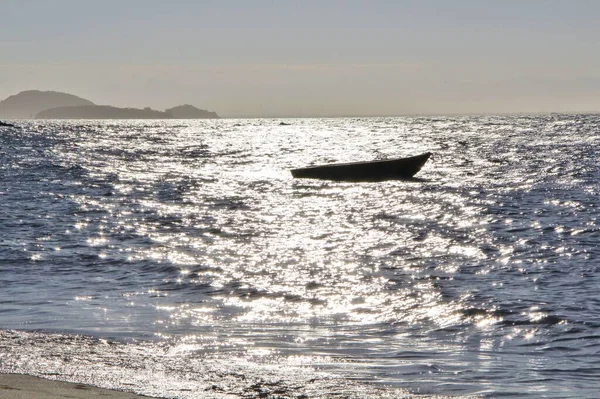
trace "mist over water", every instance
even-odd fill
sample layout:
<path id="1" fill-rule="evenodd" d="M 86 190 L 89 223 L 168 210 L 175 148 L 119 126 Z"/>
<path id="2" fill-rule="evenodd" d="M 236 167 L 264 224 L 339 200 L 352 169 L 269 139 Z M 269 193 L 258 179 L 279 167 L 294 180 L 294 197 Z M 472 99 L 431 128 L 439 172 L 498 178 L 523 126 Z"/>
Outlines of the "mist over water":
<path id="1" fill-rule="evenodd" d="M 424 394 L 538 397 L 597 397 L 600 393 L 600 270 L 599 173 L 600 117 L 595 115 L 551 115 L 539 116 L 289 119 L 287 127 L 272 119 L 181 121 L 23 121 L 21 130 L 0 127 L 0 329 L 0 371 L 24 372 L 172 397 L 272 396 L 293 397 L 342 394 L 352 397 L 399 397 L 405 391 Z M 429 151 L 435 154 L 413 181 L 350 183 L 292 179 L 288 169 L 307 165 L 414 155 Z"/>

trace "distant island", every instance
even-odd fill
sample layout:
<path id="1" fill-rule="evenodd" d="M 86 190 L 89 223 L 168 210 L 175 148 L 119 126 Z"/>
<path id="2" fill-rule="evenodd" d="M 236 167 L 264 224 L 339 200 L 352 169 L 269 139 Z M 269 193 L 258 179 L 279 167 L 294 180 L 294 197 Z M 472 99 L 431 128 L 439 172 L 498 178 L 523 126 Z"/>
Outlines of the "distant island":
<path id="1" fill-rule="evenodd" d="M 128 119 L 214 119 L 219 118 L 217 113 L 200 109 L 190 105 L 181 105 L 162 111 L 154 110 L 148 107 L 142 109 L 134 108 L 122 108 L 106 105 L 97 105 L 90 101 L 71 94 L 51 91 L 28 90 L 11 96 L 0 102 L 0 117 L 7 119 Z"/>
<path id="2" fill-rule="evenodd" d="M 99 105 L 86 105 L 82 106 L 59 107 L 48 109 L 40 112 L 34 117 L 37 119 L 214 119 L 219 118 L 216 113 L 199 109 L 190 105 L 183 105 L 162 111 L 154 110 L 148 107 L 143 109 L 131 108 L 120 108 L 111 106 Z"/>
<path id="3" fill-rule="evenodd" d="M 15 95 L 10 96 L 0 102 L 0 118 L 9 119 L 32 119 L 41 111 L 51 108 L 69 106 L 82 106 L 95 105 L 90 101 L 70 94 L 52 91 L 28 90 L 30 91 L 23 91 Z"/>

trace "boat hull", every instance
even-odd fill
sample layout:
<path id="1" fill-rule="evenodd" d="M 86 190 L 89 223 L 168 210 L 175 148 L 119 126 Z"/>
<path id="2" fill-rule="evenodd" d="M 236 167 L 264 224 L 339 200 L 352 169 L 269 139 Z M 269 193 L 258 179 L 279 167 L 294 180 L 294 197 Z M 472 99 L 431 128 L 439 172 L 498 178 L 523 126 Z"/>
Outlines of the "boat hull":
<path id="1" fill-rule="evenodd" d="M 395 180 L 410 179 L 420 170 L 432 154 L 428 152 L 423 154 L 412 157 L 384 160 L 322 165 L 295 169 L 291 170 L 292 176 L 296 178 L 306 178 L 321 179 L 339 181 L 364 182 L 373 182 L 389 180 Z"/>

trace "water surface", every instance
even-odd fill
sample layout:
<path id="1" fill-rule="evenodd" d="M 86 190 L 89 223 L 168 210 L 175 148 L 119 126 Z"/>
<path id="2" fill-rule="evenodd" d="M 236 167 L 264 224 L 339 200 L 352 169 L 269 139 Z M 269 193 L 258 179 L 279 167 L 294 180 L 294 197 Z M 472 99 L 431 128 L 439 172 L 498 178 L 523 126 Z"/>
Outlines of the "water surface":
<path id="1" fill-rule="evenodd" d="M 206 395 L 270 396 L 332 395 L 399 397 L 403 392 L 466 396 L 596 397 L 600 396 L 600 280 L 598 261 L 600 249 L 598 148 L 600 144 L 600 116 L 593 115 L 291 119 L 286 127 L 271 119 L 184 121 L 34 121 L 20 123 L 23 129 L 0 128 L 0 329 L 0 370 L 34 373 L 171 397 Z M 413 181 L 350 183 L 292 179 L 288 169 L 312 164 L 365 160 L 414 155 L 429 151 L 435 154 Z"/>

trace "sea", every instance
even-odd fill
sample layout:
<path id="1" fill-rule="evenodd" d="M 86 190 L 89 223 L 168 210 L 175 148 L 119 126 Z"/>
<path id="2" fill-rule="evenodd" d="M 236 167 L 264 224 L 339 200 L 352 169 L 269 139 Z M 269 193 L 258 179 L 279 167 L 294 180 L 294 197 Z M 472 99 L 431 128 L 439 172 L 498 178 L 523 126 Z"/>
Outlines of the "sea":
<path id="1" fill-rule="evenodd" d="M 20 127 L 0 127 L 0 373 L 21 373 L 168 398 L 516 398 L 599 398 L 600 390 L 600 115 L 545 114 L 533 115 L 281 119 L 12 121 Z M 417 155 L 428 151 L 434 155 L 412 180 L 365 183 L 294 179 L 289 169 L 317 164 L 371 160 Z"/>

